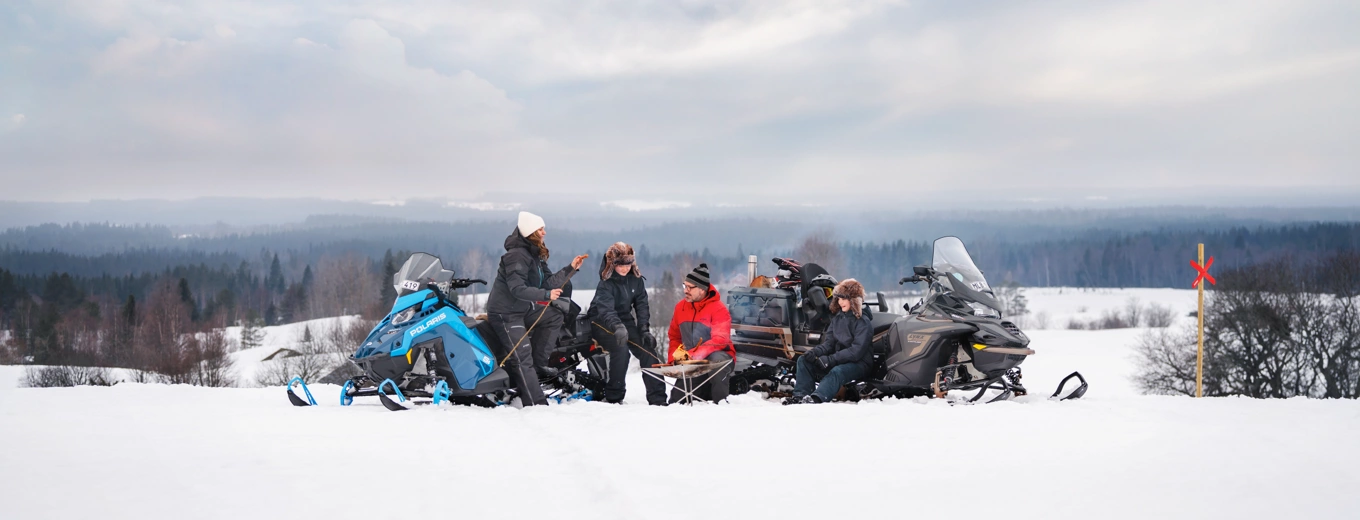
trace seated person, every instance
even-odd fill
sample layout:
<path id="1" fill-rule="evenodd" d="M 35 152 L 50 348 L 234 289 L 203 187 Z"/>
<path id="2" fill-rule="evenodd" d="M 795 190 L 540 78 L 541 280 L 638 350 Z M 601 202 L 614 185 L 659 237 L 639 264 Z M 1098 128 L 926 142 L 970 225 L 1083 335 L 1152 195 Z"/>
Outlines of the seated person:
<path id="1" fill-rule="evenodd" d="M 844 384 L 852 380 L 865 378 L 869 373 L 873 353 L 871 345 L 873 334 L 871 317 L 863 314 L 863 286 L 854 279 L 847 279 L 834 286 L 830 308 L 833 314 L 829 324 L 822 336 L 822 342 L 799 358 L 797 362 L 795 387 L 793 395 L 785 400 L 783 404 L 830 402 Z"/>
<path id="2" fill-rule="evenodd" d="M 593 298 L 588 316 L 593 321 L 592 336 L 598 344 L 606 349 L 609 355 L 608 377 L 604 392 L 604 402 L 621 404 L 626 394 L 625 380 L 629 364 L 630 351 L 643 368 L 662 363 L 656 346 L 656 339 L 649 330 L 650 316 L 648 297 L 644 279 L 637 264 L 634 249 L 624 242 L 617 242 L 608 249 L 601 266 L 601 279 Z M 648 404 L 663 406 L 668 403 L 663 381 L 644 376 L 643 381 Z"/>
<path id="3" fill-rule="evenodd" d="M 694 392 L 696 396 L 715 402 L 724 400 L 730 392 L 729 382 L 734 366 L 729 362 L 735 359 L 735 350 L 730 340 L 731 322 L 730 313 L 721 300 L 718 291 L 710 284 L 708 266 L 702 263 L 683 279 L 684 299 L 676 304 L 668 330 L 669 348 L 668 361 L 673 363 L 690 359 L 706 359 L 714 364 L 729 363 L 716 374 L 706 375 L 698 379 L 709 379 Z M 683 399 L 683 393 L 677 390 L 672 392 L 670 402 L 674 403 Z"/>

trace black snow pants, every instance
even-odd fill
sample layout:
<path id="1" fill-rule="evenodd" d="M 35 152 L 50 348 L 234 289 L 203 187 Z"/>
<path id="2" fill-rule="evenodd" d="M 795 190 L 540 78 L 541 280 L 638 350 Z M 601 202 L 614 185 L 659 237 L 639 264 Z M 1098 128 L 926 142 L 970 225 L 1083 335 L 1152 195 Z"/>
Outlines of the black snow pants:
<path id="1" fill-rule="evenodd" d="M 638 359 L 641 366 L 649 367 L 653 364 L 664 364 L 664 361 L 660 361 L 657 353 L 630 344 L 625 348 L 618 347 L 615 335 L 603 328 L 603 323 L 595 322 L 591 327 L 593 339 L 608 352 L 609 366 L 604 399 L 611 402 L 620 402 L 624 399 L 626 392 L 625 380 L 629 364 L 629 354 Z M 644 374 L 643 381 L 647 400 L 650 405 L 666 406 L 667 400 L 664 383 Z M 642 333 L 635 323 L 623 322 L 628 331 L 631 343 L 642 345 Z"/>
<path id="2" fill-rule="evenodd" d="M 535 368 L 535 359 L 540 349 L 544 351 L 543 358 L 546 364 L 547 355 L 552 349 L 560 332 L 562 320 L 561 313 L 549 310 L 539 319 L 542 306 L 536 306 L 534 311 L 526 314 L 498 314 L 488 313 L 488 319 L 497 335 L 499 341 L 506 351 L 501 353 L 501 357 L 509 356 L 505 364 L 508 374 L 515 384 L 523 406 L 547 405 L 547 399 L 539 383 Z M 540 322 L 534 327 L 532 335 L 526 338 L 524 334 L 537 318 Z M 550 322 L 550 316 L 556 316 L 556 326 Z M 553 344 L 546 343 L 551 340 Z"/>
<path id="3" fill-rule="evenodd" d="M 535 319 L 539 319 L 539 323 L 534 328 L 530 338 L 532 343 L 534 367 L 545 367 L 549 366 L 550 355 L 557 346 L 563 330 L 565 315 L 558 307 L 549 305 L 545 313 L 544 306 L 536 304 L 533 311 L 525 316 L 525 327 L 532 325 Z M 539 313 L 543 313 L 541 320 L 539 317 Z"/>

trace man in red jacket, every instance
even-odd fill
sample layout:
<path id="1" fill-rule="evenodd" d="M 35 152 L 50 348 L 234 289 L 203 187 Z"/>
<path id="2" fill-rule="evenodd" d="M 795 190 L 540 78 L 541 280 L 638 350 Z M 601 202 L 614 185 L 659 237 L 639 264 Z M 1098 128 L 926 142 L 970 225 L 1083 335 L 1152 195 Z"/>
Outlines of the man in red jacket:
<path id="1" fill-rule="evenodd" d="M 690 359 L 706 359 L 713 364 L 728 364 L 695 391 L 695 395 L 716 402 L 724 400 L 729 395 L 729 380 L 733 370 L 732 362 L 735 358 L 735 350 L 730 340 L 731 320 L 730 313 L 721 300 L 718 292 L 710 283 L 708 266 L 702 263 L 683 279 L 684 299 L 677 303 L 668 329 L 669 345 L 669 361 L 674 362 Z M 682 395 L 678 390 L 671 394 L 671 403 L 679 401 Z"/>

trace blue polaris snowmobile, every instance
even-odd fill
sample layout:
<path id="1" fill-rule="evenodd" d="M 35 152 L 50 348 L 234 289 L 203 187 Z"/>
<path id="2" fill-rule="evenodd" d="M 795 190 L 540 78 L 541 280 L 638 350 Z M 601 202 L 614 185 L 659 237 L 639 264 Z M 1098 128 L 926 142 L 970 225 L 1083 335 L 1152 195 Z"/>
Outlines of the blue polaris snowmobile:
<path id="1" fill-rule="evenodd" d="M 364 373 L 347 381 L 342 388 L 341 405 L 350 405 L 355 397 L 377 396 L 384 407 L 395 411 L 408 409 L 409 404 L 438 404 L 442 402 L 484 406 L 508 404 L 515 395 L 514 386 L 507 372 L 498 365 L 506 349 L 495 343 L 495 335 L 487 323 L 468 316 L 449 295 L 455 290 L 487 282 L 473 279 L 455 279 L 452 271 L 443 269 L 440 259 L 427 253 L 417 253 L 410 256 L 393 278 L 397 297 L 388 315 L 377 324 L 350 359 Z M 546 393 L 560 401 L 571 398 L 588 400 L 603 390 L 603 379 L 576 369 L 581 360 L 599 364 L 602 352 L 585 334 L 583 343 L 569 330 L 552 355 L 552 367 L 561 369 L 554 379 L 542 382 Z M 301 380 L 295 377 L 288 387 L 289 400 L 296 406 L 316 405 L 305 384 L 300 385 L 306 395 L 305 400 L 292 391 Z M 591 373 L 604 374 L 601 370 L 591 364 Z M 573 305 L 571 319 L 579 312 L 579 307 Z"/>

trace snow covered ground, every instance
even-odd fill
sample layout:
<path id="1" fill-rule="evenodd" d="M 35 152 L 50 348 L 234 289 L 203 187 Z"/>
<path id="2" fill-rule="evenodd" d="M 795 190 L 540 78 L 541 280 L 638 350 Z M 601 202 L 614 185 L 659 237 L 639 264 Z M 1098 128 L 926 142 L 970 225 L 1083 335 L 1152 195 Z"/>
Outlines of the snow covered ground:
<path id="1" fill-rule="evenodd" d="M 320 407 L 296 408 L 288 404 L 282 388 L 206 388 L 154 385 L 44 389 L 16 388 L 24 368 L 0 365 L 0 518 L 427 518 L 827 518 L 1354 518 L 1360 508 L 1359 401 L 1208 399 L 1139 395 L 1131 383 L 1131 348 L 1139 329 L 1103 331 L 1039 330 L 1030 333 L 1038 354 L 1024 364 L 1025 382 L 1035 393 L 1012 402 L 969 406 L 928 399 L 783 407 L 748 393 L 722 406 L 653 408 L 642 405 L 640 374 L 630 373 L 628 403 L 622 406 L 582 402 L 536 409 L 440 407 L 393 414 L 371 400 L 340 408 L 337 386 L 313 385 Z M 1056 294 L 1031 297 L 1031 307 L 1081 315 L 1124 304 L 1129 294 Z M 1044 400 L 1061 377 L 1078 368 L 1092 388 L 1082 400 L 1057 403 Z M 1193 306 L 1193 291 L 1171 291 L 1168 302 Z"/>

